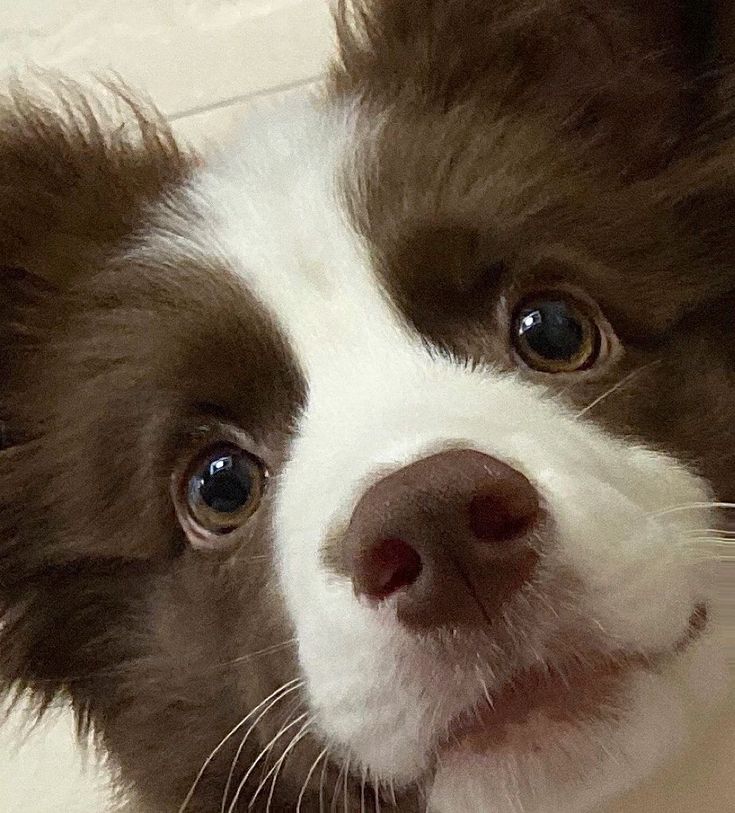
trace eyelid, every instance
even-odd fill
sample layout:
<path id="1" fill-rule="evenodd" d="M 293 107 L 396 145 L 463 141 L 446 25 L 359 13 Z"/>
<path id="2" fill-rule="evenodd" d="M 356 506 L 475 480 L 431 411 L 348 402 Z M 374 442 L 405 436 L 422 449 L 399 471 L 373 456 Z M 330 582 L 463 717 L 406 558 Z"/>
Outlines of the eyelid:
<path id="1" fill-rule="evenodd" d="M 230 443 L 249 452 L 263 461 L 268 467 L 269 453 L 267 447 L 252 434 L 240 426 L 236 421 L 210 413 L 206 414 L 201 414 L 189 424 L 190 428 L 185 433 L 179 452 L 179 457 L 187 452 L 193 456 L 198 451 L 220 440 L 224 444 Z"/>

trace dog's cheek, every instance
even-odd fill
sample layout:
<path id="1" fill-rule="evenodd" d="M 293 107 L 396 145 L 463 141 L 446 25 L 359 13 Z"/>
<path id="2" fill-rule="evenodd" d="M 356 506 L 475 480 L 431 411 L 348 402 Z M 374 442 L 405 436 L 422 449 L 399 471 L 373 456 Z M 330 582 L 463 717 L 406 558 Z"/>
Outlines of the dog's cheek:
<path id="1" fill-rule="evenodd" d="M 545 484 L 552 496 L 555 520 L 561 543 L 551 554 L 560 567 L 576 574 L 582 586 L 581 608 L 614 644 L 638 651 L 656 651 L 672 647 L 686 632 L 693 605 L 706 597 L 706 572 L 697 560 L 692 534 L 695 529 L 705 527 L 710 513 L 704 508 L 690 507 L 704 504 L 711 496 L 705 483 L 668 457 L 611 440 L 601 447 L 600 471 L 585 471 L 585 458 L 581 455 L 578 467 L 554 472 Z"/>
<path id="2" fill-rule="evenodd" d="M 520 808 L 529 813 L 547 813 L 552 810 L 567 813 L 592 813 L 604 802 L 635 786 L 681 746 L 685 729 L 684 697 L 679 687 L 652 683 L 646 675 L 637 675 L 629 681 L 626 703 L 614 727 L 606 722 L 588 722 L 583 725 L 554 726 L 554 736 L 538 749 L 519 749 L 509 742 L 506 747 L 480 754 L 470 754 L 463 750 L 452 754 L 438 772 L 430 795 L 429 806 L 432 813 L 473 813 L 478 810 L 492 810 L 496 813 L 512 813 Z"/>

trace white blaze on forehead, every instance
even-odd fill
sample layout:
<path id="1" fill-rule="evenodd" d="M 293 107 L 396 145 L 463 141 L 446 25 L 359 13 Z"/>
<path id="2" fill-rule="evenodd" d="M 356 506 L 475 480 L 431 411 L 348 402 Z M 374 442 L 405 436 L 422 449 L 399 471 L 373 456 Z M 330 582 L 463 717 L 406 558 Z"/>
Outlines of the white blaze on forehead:
<path id="1" fill-rule="evenodd" d="M 250 123 L 238 148 L 210 165 L 190 190 L 191 201 L 202 215 L 203 233 L 190 236 L 199 251 L 214 251 L 234 268 L 288 338 L 306 376 L 310 395 L 279 488 L 275 521 L 281 583 L 299 638 L 301 664 L 307 679 L 310 701 L 325 734 L 380 776 L 413 779 L 428 766 L 428 748 L 436 725 L 477 699 L 479 688 L 473 675 L 445 680 L 406 633 L 393 624 L 389 613 L 364 608 L 355 600 L 349 583 L 332 578 L 323 568 L 319 553 L 327 537 L 341 534 L 363 489 L 382 474 L 432 451 L 452 445 L 472 447 L 510 462 L 534 481 L 553 515 L 558 537 L 552 556 L 556 565 L 576 574 L 584 586 L 581 610 L 617 645 L 651 652 L 670 646 L 682 636 L 700 586 L 684 553 L 684 532 L 707 521 L 705 514 L 678 512 L 659 519 L 657 512 L 669 506 L 707 499 L 702 483 L 669 459 L 614 439 L 572 415 L 535 386 L 489 369 L 474 370 L 427 351 L 386 299 L 360 241 L 350 228 L 339 201 L 338 180 L 350 142 L 350 116 L 299 101 L 282 109 L 268 108 Z M 539 623 L 537 650 L 543 651 L 544 624 Z M 452 697 L 437 697 L 449 685 Z"/>
<path id="2" fill-rule="evenodd" d="M 237 148 L 210 166 L 199 187 L 213 206 L 216 239 L 250 289 L 276 318 L 280 328 L 290 339 L 312 386 L 319 383 L 318 371 L 327 355 L 333 364 L 347 363 L 354 367 L 355 355 L 383 351 L 387 337 L 394 339 L 397 353 L 407 335 L 378 286 L 361 245 L 337 202 L 337 186 L 349 117 L 338 112 L 324 112 L 308 100 L 297 98 L 285 106 L 266 106 L 251 119 Z"/>

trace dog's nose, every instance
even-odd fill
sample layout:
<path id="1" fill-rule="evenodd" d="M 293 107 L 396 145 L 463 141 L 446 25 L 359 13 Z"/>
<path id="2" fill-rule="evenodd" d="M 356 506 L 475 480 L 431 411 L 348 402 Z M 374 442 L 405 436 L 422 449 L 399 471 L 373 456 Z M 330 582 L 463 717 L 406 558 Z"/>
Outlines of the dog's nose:
<path id="1" fill-rule="evenodd" d="M 531 533 L 540 521 L 540 503 L 537 491 L 524 475 L 501 460 L 467 448 L 439 453 L 409 465 L 385 477 L 367 490 L 354 511 L 344 542 L 346 561 L 356 594 L 377 602 L 396 594 L 399 617 L 406 625 L 421 628 L 474 623 L 486 624 L 508 598 L 532 578 L 539 552 L 531 543 Z"/>

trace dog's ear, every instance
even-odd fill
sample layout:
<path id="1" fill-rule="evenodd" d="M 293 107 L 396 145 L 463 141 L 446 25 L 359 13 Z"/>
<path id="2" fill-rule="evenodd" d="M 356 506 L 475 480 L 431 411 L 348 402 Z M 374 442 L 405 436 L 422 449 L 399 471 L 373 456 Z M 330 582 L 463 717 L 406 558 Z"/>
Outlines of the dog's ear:
<path id="1" fill-rule="evenodd" d="M 15 431 L 2 405 L 14 378 L 17 347 L 30 345 L 33 336 L 39 340 L 49 322 L 61 318 L 63 292 L 95 275 L 142 224 L 147 206 L 164 195 L 168 188 L 181 183 L 193 166 L 193 157 L 180 150 L 161 114 L 149 104 L 138 102 L 123 85 L 111 83 L 101 86 L 106 98 L 105 105 L 89 96 L 74 83 L 55 78 L 41 78 L 26 86 L 15 80 L 0 98 L 0 383 L 0 447 L 9 445 Z M 59 290 L 58 308 L 49 292 Z"/>
<path id="2" fill-rule="evenodd" d="M 709 2 L 670 0 L 634 4 L 624 0 L 355 0 L 340 0 L 336 14 L 340 56 L 331 73 L 334 92 L 359 98 L 372 112 L 423 110 L 434 116 L 459 105 L 466 106 L 468 119 L 493 122 L 503 118 L 544 117 L 546 127 L 558 127 L 561 133 L 580 133 L 588 146 L 603 148 L 602 158 L 611 157 L 615 171 L 641 175 L 659 169 L 692 126 L 699 101 L 698 79 L 710 63 L 714 13 Z M 593 161 L 599 165 L 602 155 L 594 150 Z"/>
<path id="3" fill-rule="evenodd" d="M 123 86 L 105 85 L 104 90 L 110 104 L 98 104 L 72 83 L 51 79 L 33 93 L 17 82 L 0 102 L 0 266 L 20 267 L 64 287 L 80 275 L 92 274 L 115 247 L 136 229 L 146 204 L 160 196 L 167 185 L 180 181 L 189 166 L 189 157 L 180 150 L 160 114 L 152 107 L 138 103 Z"/>
<path id="4" fill-rule="evenodd" d="M 162 116 L 150 104 L 138 102 L 123 85 L 110 83 L 102 86 L 106 100 L 104 104 L 90 97 L 75 84 L 64 80 L 40 77 L 28 87 L 15 80 L 0 101 L 0 448 L 10 445 L 16 432 L 7 406 L 24 347 L 43 353 L 43 336 L 52 324 L 63 318 L 63 292 L 94 276 L 141 226 L 147 207 L 163 196 L 168 188 L 181 183 L 192 169 L 194 158 L 179 148 Z"/>
<path id="5" fill-rule="evenodd" d="M 98 272 L 109 271 L 125 250 L 126 242 L 146 223 L 146 210 L 186 179 L 194 161 L 179 149 L 160 115 L 133 100 L 126 90 L 107 88 L 104 109 L 71 84 L 55 82 L 32 95 L 18 85 L 0 103 L 0 685 L 37 689 L 42 703 L 49 702 L 65 678 L 93 665 L 114 642 L 108 627 L 113 605 L 124 600 L 110 590 L 107 572 L 123 548 L 112 519 L 99 534 L 108 562 L 85 562 L 85 530 L 90 514 L 86 507 L 95 488 L 100 489 L 100 459 L 83 461 L 90 448 L 99 456 L 111 455 L 119 477 L 133 481 L 135 455 L 113 450 L 101 424 L 108 401 L 92 402 L 81 386 L 86 376 L 103 392 L 106 380 L 84 354 L 111 333 L 135 330 L 123 321 L 103 335 L 89 324 L 106 301 L 90 299 Z M 123 382 L 107 399 L 124 413 L 135 401 Z M 135 552 L 120 567 L 134 567 Z"/>

